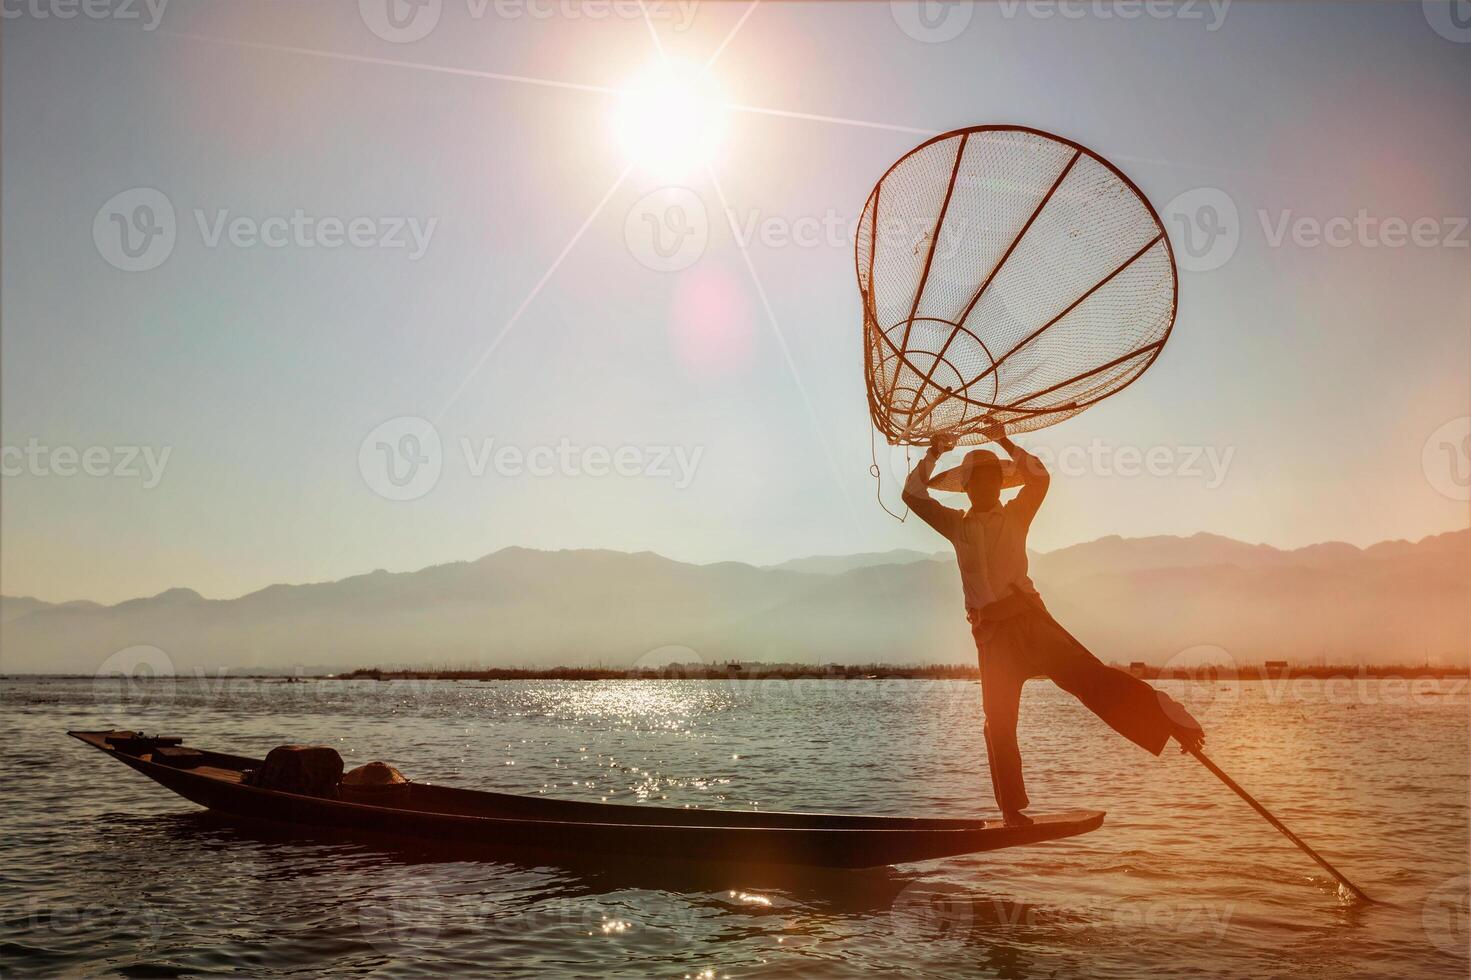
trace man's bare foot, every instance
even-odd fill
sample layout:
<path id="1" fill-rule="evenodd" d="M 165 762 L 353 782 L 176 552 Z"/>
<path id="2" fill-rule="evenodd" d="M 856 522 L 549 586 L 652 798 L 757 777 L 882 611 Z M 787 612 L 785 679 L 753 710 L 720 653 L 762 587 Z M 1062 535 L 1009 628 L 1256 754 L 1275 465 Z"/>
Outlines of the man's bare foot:
<path id="1" fill-rule="evenodd" d="M 1180 745 L 1182 753 L 1202 750 L 1206 735 L 1199 726 L 1178 725 L 1173 733 L 1176 740 Z"/>
<path id="2" fill-rule="evenodd" d="M 1021 827 L 1033 825 L 1034 820 L 1021 811 L 1003 811 L 1003 821 L 1006 827 Z"/>

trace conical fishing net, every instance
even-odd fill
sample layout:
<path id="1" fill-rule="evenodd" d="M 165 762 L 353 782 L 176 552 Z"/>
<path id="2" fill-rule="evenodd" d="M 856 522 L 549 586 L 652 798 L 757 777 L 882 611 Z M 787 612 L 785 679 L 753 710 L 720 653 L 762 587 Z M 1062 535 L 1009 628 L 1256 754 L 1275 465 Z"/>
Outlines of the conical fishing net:
<path id="1" fill-rule="evenodd" d="M 1009 434 L 1033 430 L 1061 421 L 1130 384 L 1157 358 L 1174 323 L 1177 278 L 1172 250 L 1157 214 L 1135 186 L 1109 163 L 1077 144 L 1037 131 L 1012 127 L 978 127 L 938 136 L 902 157 L 874 187 L 859 223 L 855 258 L 865 317 L 865 366 L 872 422 L 891 444 L 926 444 L 941 433 L 964 443 L 985 442 L 980 430 L 1000 423 Z"/>

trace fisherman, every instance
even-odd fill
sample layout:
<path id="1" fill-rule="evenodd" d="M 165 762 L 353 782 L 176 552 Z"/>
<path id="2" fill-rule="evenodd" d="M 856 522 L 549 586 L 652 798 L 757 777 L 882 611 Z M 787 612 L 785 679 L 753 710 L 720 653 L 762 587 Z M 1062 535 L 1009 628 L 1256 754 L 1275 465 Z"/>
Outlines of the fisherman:
<path id="1" fill-rule="evenodd" d="M 965 455 L 958 472 L 971 506 L 965 511 L 945 507 L 930 496 L 930 480 L 937 460 L 955 445 L 951 437 L 937 436 L 904 485 L 903 501 L 922 519 L 954 545 L 961 574 L 967 616 L 977 648 L 981 676 L 985 742 L 995 797 L 1008 826 L 1031 824 L 1016 733 L 1020 695 L 1026 679 L 1046 675 L 1125 737 L 1158 756 L 1172 736 L 1186 750 L 1200 748 L 1205 736 L 1198 722 L 1176 701 L 1132 675 L 1102 663 L 1053 621 L 1028 575 L 1027 532 L 1047 492 L 1051 478 L 1039 460 L 1013 443 L 999 426 L 982 432 L 1008 453 L 1022 480 L 1020 492 L 1006 504 L 1000 498 L 1005 473 L 1000 458 L 986 449 L 973 450 Z"/>

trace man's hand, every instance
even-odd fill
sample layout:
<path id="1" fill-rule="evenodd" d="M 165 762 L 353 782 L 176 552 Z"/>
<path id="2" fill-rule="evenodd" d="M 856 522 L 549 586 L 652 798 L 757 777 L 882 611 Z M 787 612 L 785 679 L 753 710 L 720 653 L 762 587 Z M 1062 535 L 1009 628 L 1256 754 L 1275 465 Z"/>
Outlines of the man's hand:
<path id="1" fill-rule="evenodd" d="M 928 482 L 942 454 L 955 446 L 956 439 L 947 433 L 933 436 L 926 452 L 916 463 L 905 483 L 902 498 L 915 514 L 948 539 L 955 541 L 963 512 L 942 505 L 931 496 Z"/>
<path id="2" fill-rule="evenodd" d="M 1004 425 L 999 423 L 988 426 L 981 430 L 981 434 L 1002 449 L 1014 460 L 1021 461 L 1022 451 L 1007 435 Z"/>

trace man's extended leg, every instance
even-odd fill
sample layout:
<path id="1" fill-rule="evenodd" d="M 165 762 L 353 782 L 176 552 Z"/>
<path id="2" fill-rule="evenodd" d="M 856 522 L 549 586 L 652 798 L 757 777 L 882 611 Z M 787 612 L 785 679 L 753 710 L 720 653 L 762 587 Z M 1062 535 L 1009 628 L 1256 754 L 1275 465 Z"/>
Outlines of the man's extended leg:
<path id="1" fill-rule="evenodd" d="M 1020 652 L 1010 640 L 1008 630 L 997 630 L 988 637 L 989 627 L 977 625 L 972 628 L 977 646 L 981 678 L 984 719 L 983 730 L 994 794 L 1003 815 L 1009 822 L 1016 822 L 1029 803 L 1025 789 L 1016 732 L 1021 689 L 1030 672 L 1021 667 Z"/>
<path id="2" fill-rule="evenodd" d="M 1047 614 L 1039 611 L 1020 617 L 1019 630 L 1037 665 L 1060 687 L 1077 697 L 1082 703 L 1122 735 L 1154 754 L 1159 756 L 1172 735 L 1184 741 L 1203 737 L 1198 726 L 1185 709 L 1141 679 L 1103 663 L 1071 637 Z"/>

